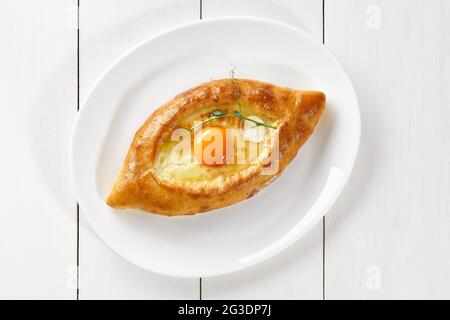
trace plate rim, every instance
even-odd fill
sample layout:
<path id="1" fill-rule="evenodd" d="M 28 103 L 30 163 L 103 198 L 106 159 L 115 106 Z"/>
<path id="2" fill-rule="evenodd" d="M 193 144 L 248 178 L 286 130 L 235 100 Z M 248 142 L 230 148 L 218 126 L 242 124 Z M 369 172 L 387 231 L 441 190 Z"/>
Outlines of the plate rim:
<path id="1" fill-rule="evenodd" d="M 323 211 L 319 219 L 309 224 L 308 228 L 302 233 L 297 233 L 291 238 L 260 257 L 248 262 L 237 264 L 225 270 L 221 270 L 218 272 L 211 272 L 199 274 L 179 274 L 172 272 L 166 272 L 162 270 L 156 270 L 142 265 L 131 258 L 127 254 L 116 249 L 102 237 L 92 222 L 89 215 L 83 211 L 83 215 L 87 220 L 89 225 L 99 239 L 104 243 L 116 254 L 141 269 L 165 276 L 190 279 L 201 277 L 213 277 L 233 273 L 242 270 L 247 269 L 260 263 L 266 261 L 285 250 L 300 239 L 314 227 L 328 212 L 335 204 L 337 200 L 341 195 L 354 169 L 360 147 L 361 139 L 361 112 L 358 97 L 350 77 L 347 71 L 334 54 L 324 45 L 305 31 L 292 25 L 272 19 L 268 18 L 252 16 L 223 16 L 191 21 L 170 27 L 151 36 L 139 42 L 124 52 L 107 67 L 93 83 L 82 101 L 81 106 L 77 113 L 73 122 L 69 143 L 69 166 L 72 188 L 76 200 L 80 207 L 83 207 L 80 197 L 80 193 L 76 181 L 76 175 L 74 167 L 74 155 L 75 137 L 82 118 L 84 113 L 84 107 L 91 98 L 99 85 L 111 71 L 131 54 L 148 43 L 165 36 L 167 34 L 195 25 L 205 25 L 217 22 L 230 21 L 247 21 L 269 24 L 274 24 L 287 29 L 300 35 L 307 38 L 324 52 L 341 70 L 348 80 L 352 94 L 355 100 L 355 127 L 356 141 L 354 150 L 350 157 L 351 161 L 348 172 L 344 176 L 340 185 L 335 191 L 327 206 Z M 304 219 L 303 217 L 298 223 Z"/>

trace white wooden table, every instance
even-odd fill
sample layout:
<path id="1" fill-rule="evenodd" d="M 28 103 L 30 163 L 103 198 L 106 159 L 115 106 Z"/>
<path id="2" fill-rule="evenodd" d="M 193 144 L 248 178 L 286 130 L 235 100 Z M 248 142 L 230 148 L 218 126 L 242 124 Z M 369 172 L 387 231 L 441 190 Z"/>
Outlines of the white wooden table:
<path id="1" fill-rule="evenodd" d="M 111 299 L 231 299 L 235 298 L 316 299 L 450 298 L 450 0 L 79 0 L 18 0 L 0 0 L 0 129 L 2 178 L 0 185 L 0 298 Z M 115 255 L 91 230 L 77 206 L 70 187 L 67 153 L 71 125 L 79 105 L 97 77 L 128 48 L 162 30 L 188 21 L 226 15 L 250 15 L 271 18 L 302 28 L 327 46 L 348 70 L 359 97 L 363 123 L 361 149 L 354 172 L 343 194 L 322 223 L 295 245 L 269 261 L 245 271 L 223 277 L 183 280 L 164 277 L 141 270 Z"/>

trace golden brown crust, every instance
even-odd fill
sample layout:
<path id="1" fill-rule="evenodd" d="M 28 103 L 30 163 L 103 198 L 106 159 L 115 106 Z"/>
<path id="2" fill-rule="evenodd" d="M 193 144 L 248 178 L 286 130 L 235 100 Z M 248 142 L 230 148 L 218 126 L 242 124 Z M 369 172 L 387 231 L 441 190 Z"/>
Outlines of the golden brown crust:
<path id="1" fill-rule="evenodd" d="M 268 164 L 262 164 L 237 173 L 221 182 L 213 184 L 206 181 L 194 184 L 179 183 L 175 181 L 164 181 L 156 175 L 153 169 L 159 146 L 178 127 L 186 125 L 186 119 L 194 115 L 201 118 L 209 114 L 212 108 L 223 108 L 226 113 L 234 111 L 225 109 L 237 101 L 229 78 L 205 83 L 181 93 L 159 108 L 150 116 L 136 133 L 127 155 L 122 169 L 107 200 L 107 204 L 115 208 L 131 208 L 164 215 L 185 215 L 208 211 L 230 205 L 251 197 L 279 176 L 295 156 L 300 148 L 310 136 L 325 109 L 325 94 L 315 91 L 297 91 L 254 80 L 236 79 L 235 84 L 242 102 L 252 106 L 254 115 L 261 115 L 278 123 L 276 133 L 279 137 L 279 169 L 272 175 L 261 175 L 261 169 Z"/>

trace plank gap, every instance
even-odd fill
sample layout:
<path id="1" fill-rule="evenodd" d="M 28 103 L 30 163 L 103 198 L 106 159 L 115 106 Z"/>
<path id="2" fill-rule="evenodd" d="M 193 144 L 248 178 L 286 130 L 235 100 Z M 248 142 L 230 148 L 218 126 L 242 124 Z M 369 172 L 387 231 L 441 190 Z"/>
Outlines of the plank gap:
<path id="1" fill-rule="evenodd" d="M 325 286 L 326 284 L 325 280 L 326 274 L 325 270 L 326 264 L 325 265 L 326 259 L 326 217 L 324 216 L 322 220 L 322 279 L 322 300 L 326 300 L 325 292 L 326 288 Z M 325 44 L 325 0 L 322 0 L 322 42 L 324 46 Z"/>
<path id="2" fill-rule="evenodd" d="M 79 11 L 80 5 L 80 0 L 77 0 L 77 112 L 79 111 L 80 107 L 80 50 L 80 9 Z M 77 238 L 76 243 L 77 248 L 76 257 L 76 262 L 77 266 L 76 277 L 77 284 L 76 295 L 76 299 L 79 300 L 79 290 L 80 292 L 79 284 L 80 276 L 79 272 L 80 264 L 80 224 L 80 215 L 79 204 L 77 201 L 76 218 L 77 222 L 76 235 Z"/>
<path id="3" fill-rule="evenodd" d="M 322 0 L 322 43 L 325 44 L 325 0 Z"/>

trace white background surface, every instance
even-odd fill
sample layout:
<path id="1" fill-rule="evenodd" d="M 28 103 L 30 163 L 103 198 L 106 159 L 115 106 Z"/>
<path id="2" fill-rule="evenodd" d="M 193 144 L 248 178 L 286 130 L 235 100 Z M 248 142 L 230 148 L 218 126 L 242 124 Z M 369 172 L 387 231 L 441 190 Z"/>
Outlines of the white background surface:
<path id="1" fill-rule="evenodd" d="M 123 298 L 195 299 L 260 298 L 287 299 L 306 298 L 315 299 L 450 298 L 450 52 L 450 0 L 202 0 L 171 0 L 80 0 L 80 7 L 75 0 L 1 0 L 0 23 L 0 139 L 3 152 L 0 161 L 2 169 L 0 227 L 0 298 L 114 299 Z M 77 105 L 104 69 L 131 46 L 166 28 L 199 18 L 229 15 L 251 15 L 272 18 L 302 28 L 327 46 L 337 56 L 349 73 L 359 97 L 363 123 L 361 148 L 354 172 L 343 194 L 324 222 L 288 250 L 265 263 L 239 273 L 215 278 L 184 280 L 168 278 L 143 271 L 117 256 L 101 242 L 88 226 L 81 212 L 78 220 L 76 201 L 72 196 L 67 165 L 67 144 Z M 79 13 L 79 45 L 77 41 L 77 17 Z"/>

